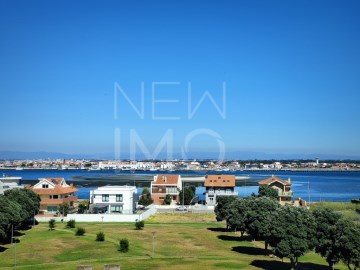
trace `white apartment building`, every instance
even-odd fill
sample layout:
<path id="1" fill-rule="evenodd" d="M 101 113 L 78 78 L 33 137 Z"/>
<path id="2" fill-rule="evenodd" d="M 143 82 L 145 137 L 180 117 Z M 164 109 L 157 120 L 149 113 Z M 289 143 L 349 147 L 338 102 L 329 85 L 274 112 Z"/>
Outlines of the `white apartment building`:
<path id="1" fill-rule="evenodd" d="M 104 186 L 90 191 L 90 201 L 91 207 L 95 213 L 120 214 L 122 213 L 127 214 L 133 214 L 135 210 L 138 199 L 136 187 L 132 186 L 112 186 Z"/>

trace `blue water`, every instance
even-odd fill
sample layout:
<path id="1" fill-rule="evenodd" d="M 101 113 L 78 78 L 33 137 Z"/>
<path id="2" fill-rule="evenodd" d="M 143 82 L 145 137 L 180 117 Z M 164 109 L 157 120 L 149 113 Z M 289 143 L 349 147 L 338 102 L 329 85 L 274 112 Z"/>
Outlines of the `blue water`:
<path id="1" fill-rule="evenodd" d="M 285 180 L 290 177 L 292 182 L 292 187 L 294 198 L 299 197 L 309 200 L 309 195 L 311 201 L 349 201 L 354 198 L 360 198 L 360 172 L 351 172 L 347 171 L 341 172 L 302 172 L 280 171 L 239 171 L 235 172 L 223 172 L 227 174 L 234 174 L 238 176 L 248 176 L 249 178 L 239 186 L 236 189 L 241 197 L 250 195 L 252 192 L 257 193 L 258 189 L 256 185 L 257 181 L 268 177 L 273 174 Z M 23 178 L 23 184 L 32 183 L 39 178 L 44 177 L 64 177 L 68 182 L 72 182 L 76 185 L 79 180 L 77 176 L 92 177 L 97 180 L 102 180 L 102 176 L 129 175 L 129 183 L 131 183 L 134 175 L 139 179 L 143 175 L 155 175 L 159 173 L 165 173 L 167 172 L 135 171 L 131 173 L 128 171 L 95 171 L 73 170 L 24 170 L 20 171 L 12 170 L 0 170 L 0 177 L 4 174 L 8 176 L 19 176 Z M 84 199 L 89 198 L 90 190 L 95 187 L 90 187 L 91 180 L 88 181 L 89 186 L 79 186 L 78 197 Z M 215 174 L 219 172 L 176 171 L 171 173 L 186 175 L 194 175 L 198 176 L 208 174 Z M 203 187 L 197 187 L 196 194 L 202 199 L 205 191 Z M 142 189 L 140 186 L 137 193 L 141 194 Z M 115 181 L 114 179 L 114 184 L 124 184 Z"/>

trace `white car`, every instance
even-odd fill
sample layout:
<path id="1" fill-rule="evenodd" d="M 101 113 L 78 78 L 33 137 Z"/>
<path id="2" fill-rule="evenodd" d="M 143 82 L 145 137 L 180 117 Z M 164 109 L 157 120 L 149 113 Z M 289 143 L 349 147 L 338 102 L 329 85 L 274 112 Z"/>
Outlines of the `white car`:
<path id="1" fill-rule="evenodd" d="M 187 210 L 186 206 L 178 206 L 177 208 L 176 206 L 176 211 L 187 211 Z"/>

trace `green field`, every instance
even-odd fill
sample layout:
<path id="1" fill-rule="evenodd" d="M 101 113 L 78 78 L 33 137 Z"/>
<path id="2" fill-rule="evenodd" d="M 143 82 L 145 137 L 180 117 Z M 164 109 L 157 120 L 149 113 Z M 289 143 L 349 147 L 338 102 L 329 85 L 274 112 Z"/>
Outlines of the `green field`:
<path id="1" fill-rule="evenodd" d="M 16 269 L 47 269 L 75 269 L 80 265 L 92 265 L 95 270 L 103 269 L 103 264 L 120 264 L 122 270 L 133 269 L 174 269 L 178 270 L 187 269 L 271 269 L 278 270 L 290 268 L 287 259 L 283 262 L 279 259 L 265 255 L 263 249 L 263 243 L 240 239 L 237 233 L 224 231 L 224 223 L 213 222 L 214 218 L 213 214 L 200 215 L 180 213 L 182 214 L 159 214 L 152 217 L 146 222 L 144 230 L 138 231 L 134 229 L 134 224 L 114 223 L 84 223 L 78 224 L 86 229 L 86 235 L 81 237 L 75 236 L 75 229 L 67 229 L 64 224 L 58 223 L 54 231 L 48 231 L 48 223 L 42 223 L 27 231 L 22 231 L 23 235 L 19 237 L 20 243 L 16 244 Z M 324 259 L 313 253 L 310 253 L 300 259 L 300 269 L 327 269 Z M 9 244 L 3 246 L 0 256 L 0 269 L 13 269 L 15 256 L 15 247 Z M 125 254 L 118 252 L 120 238 L 128 238 L 130 245 L 130 251 Z M 96 232 L 105 231 L 106 238 L 104 242 L 95 242 Z M 152 258 L 152 232 L 155 232 L 155 247 L 154 258 Z M 344 265 L 338 264 L 335 269 L 347 269 Z"/>

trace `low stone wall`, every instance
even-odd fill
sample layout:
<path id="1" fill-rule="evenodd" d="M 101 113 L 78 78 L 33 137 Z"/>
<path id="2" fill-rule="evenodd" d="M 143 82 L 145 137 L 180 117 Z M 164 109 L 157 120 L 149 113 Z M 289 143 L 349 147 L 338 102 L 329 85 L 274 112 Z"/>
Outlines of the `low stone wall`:
<path id="1" fill-rule="evenodd" d="M 39 222 L 47 222 L 51 219 L 55 219 L 57 223 L 62 221 L 65 222 L 72 219 L 78 222 L 134 222 L 146 219 L 157 212 L 155 206 L 151 205 L 148 209 L 140 214 L 84 214 L 69 214 L 65 217 L 54 217 L 36 216 L 36 220 Z"/>

